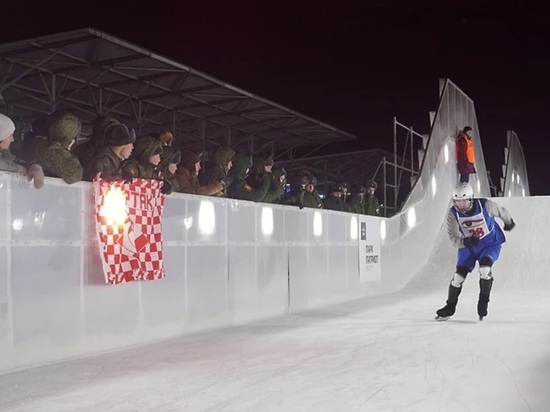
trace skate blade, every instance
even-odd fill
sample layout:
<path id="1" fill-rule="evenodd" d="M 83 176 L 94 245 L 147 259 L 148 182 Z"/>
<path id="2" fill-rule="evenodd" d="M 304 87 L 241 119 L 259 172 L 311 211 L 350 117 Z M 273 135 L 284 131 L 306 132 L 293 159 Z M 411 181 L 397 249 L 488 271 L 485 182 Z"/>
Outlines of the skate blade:
<path id="1" fill-rule="evenodd" d="M 435 320 L 440 321 L 446 321 L 452 317 L 450 316 L 442 316 L 436 315 Z"/>

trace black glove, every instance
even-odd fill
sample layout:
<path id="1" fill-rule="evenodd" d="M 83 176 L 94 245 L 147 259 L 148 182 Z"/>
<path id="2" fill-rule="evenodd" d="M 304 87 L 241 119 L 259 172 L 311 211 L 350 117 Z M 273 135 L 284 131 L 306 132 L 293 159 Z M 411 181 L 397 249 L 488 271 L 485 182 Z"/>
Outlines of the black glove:
<path id="1" fill-rule="evenodd" d="M 220 180 L 220 182 L 222 185 L 224 189 L 230 185 L 233 180 L 233 177 L 229 176 L 226 177 Z"/>
<path id="2" fill-rule="evenodd" d="M 160 189 L 161 193 L 166 194 L 164 195 L 172 193 L 173 189 L 173 187 L 171 183 L 167 180 L 162 180 L 163 184 L 161 188 Z"/>
<path id="3" fill-rule="evenodd" d="M 506 224 L 505 222 L 504 227 L 503 229 L 506 231 L 509 231 L 513 229 L 515 227 L 515 223 L 512 218 L 510 224 Z"/>
<path id="4" fill-rule="evenodd" d="M 463 239 L 463 242 L 464 246 L 469 247 L 474 247 L 478 244 L 480 239 L 479 235 L 475 234 L 474 233 L 471 237 L 467 237 Z"/>
<path id="5" fill-rule="evenodd" d="M 122 181 L 123 179 L 125 183 L 132 184 L 133 182 L 133 177 L 129 172 L 125 171 L 123 171 L 121 175 Z"/>

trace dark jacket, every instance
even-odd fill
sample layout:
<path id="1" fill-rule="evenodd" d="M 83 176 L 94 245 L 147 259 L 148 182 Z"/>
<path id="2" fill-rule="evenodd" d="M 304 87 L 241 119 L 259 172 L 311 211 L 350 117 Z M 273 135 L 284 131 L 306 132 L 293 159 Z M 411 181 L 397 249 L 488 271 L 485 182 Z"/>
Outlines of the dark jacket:
<path id="1" fill-rule="evenodd" d="M 252 164 L 251 156 L 245 153 L 239 152 L 235 156 L 231 173 L 233 180 L 227 188 L 227 196 L 234 199 L 255 201 L 259 202 L 263 201 L 270 186 L 270 179 L 268 174 L 263 176 L 261 184 L 255 188 L 246 182 L 246 173 Z"/>
<path id="2" fill-rule="evenodd" d="M 35 156 L 37 161 L 43 168 L 45 175 L 62 178 L 67 183 L 71 184 L 82 180 L 83 174 L 83 169 L 78 159 L 68 148 L 71 142 L 79 136 L 81 129 L 81 121 L 74 115 L 68 112 L 54 112 L 49 119 L 49 137 L 37 137 L 35 143 Z"/>

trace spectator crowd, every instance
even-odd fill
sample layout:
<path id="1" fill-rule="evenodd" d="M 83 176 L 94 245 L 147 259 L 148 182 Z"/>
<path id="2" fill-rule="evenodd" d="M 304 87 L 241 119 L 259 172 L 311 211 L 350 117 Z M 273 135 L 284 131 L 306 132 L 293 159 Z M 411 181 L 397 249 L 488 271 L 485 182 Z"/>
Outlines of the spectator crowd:
<path id="1" fill-rule="evenodd" d="M 140 136 L 115 118 L 106 116 L 98 117 L 94 122 L 91 137 L 78 145 L 83 123 L 75 114 L 67 111 L 55 111 L 49 115 L 41 116 L 32 122 L 30 132 L 23 132 L 20 123 L 11 116 L 0 113 L 0 170 L 16 173 L 26 176 L 38 189 L 44 185 L 44 176 L 58 177 L 70 185 L 82 180 L 91 181 L 97 176 L 107 180 L 157 179 L 163 181 L 162 192 L 168 194 L 175 192 L 297 206 L 301 208 L 320 208 L 369 215 L 380 216 L 380 207 L 376 196 L 377 184 L 371 180 L 362 185 L 350 185 L 345 182 L 327 182 L 325 194 L 321 195 L 317 190 L 317 178 L 307 170 L 299 171 L 296 176 L 288 177 L 284 168 L 276 164 L 271 154 L 252 154 L 246 150 L 224 146 L 219 146 L 209 153 L 208 160 L 203 168 L 202 154 L 189 150 L 179 150 L 173 147 L 174 137 L 171 131 Z"/>

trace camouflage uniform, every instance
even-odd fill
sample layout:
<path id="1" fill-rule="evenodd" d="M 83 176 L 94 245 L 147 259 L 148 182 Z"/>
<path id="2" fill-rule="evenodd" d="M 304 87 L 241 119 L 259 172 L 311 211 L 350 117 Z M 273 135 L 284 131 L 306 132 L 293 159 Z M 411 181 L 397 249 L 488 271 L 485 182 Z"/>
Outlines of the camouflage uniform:
<path id="1" fill-rule="evenodd" d="M 99 173 L 101 173 L 101 178 L 109 180 L 121 180 L 120 168 L 123 162 L 123 160 L 115 153 L 111 147 L 103 146 L 89 162 L 84 171 L 84 180 L 91 181 Z"/>
<path id="2" fill-rule="evenodd" d="M 314 188 L 313 192 L 309 192 L 305 190 L 301 192 L 298 198 L 299 205 L 302 207 L 313 208 L 318 208 L 323 209 L 323 203 L 318 192 Z"/>
<path id="3" fill-rule="evenodd" d="M 374 180 L 369 180 L 367 183 L 367 193 L 365 197 L 365 214 L 375 216 L 380 216 L 380 209 L 378 200 L 374 193 L 378 186 Z"/>
<path id="4" fill-rule="evenodd" d="M 202 184 L 206 185 L 218 182 L 226 178 L 229 174 L 228 164 L 235 156 L 236 151 L 226 146 L 222 146 L 217 148 L 207 166 L 205 172 L 200 179 Z M 225 191 L 223 189 L 216 193 L 213 196 L 225 196 Z"/>
<path id="5" fill-rule="evenodd" d="M 56 111 L 48 118 L 49 130 L 49 137 L 37 137 L 35 144 L 35 153 L 37 161 L 43 167 L 45 175 L 62 178 L 66 183 L 71 184 L 82 180 L 83 173 L 83 169 L 76 156 L 72 154 L 68 147 L 79 135 L 81 131 L 81 123 L 80 119 L 70 112 Z"/>
<path id="6" fill-rule="evenodd" d="M 352 213 L 361 214 L 367 214 L 366 211 L 366 203 L 365 198 L 364 196 L 356 195 L 352 195 L 350 206 L 350 210 L 348 210 Z"/>
<path id="7" fill-rule="evenodd" d="M 150 157 L 162 151 L 162 144 L 160 140 L 154 137 L 148 136 L 137 139 L 134 145 L 134 149 L 131 157 L 123 162 L 120 169 L 123 178 L 127 178 L 160 179 L 160 173 L 157 167 L 149 162 Z"/>
<path id="8" fill-rule="evenodd" d="M 366 188 L 362 186 L 356 185 L 352 187 L 352 191 L 349 211 L 353 213 L 360 214 L 366 214 L 366 199 L 365 201 Z"/>
<path id="9" fill-rule="evenodd" d="M 255 188 L 261 185 L 263 181 L 263 177 L 266 173 L 265 168 L 267 160 L 267 156 L 257 155 L 258 156 L 253 156 L 253 160 L 252 165 L 246 178 L 246 182 L 251 186 Z"/>
<path id="10" fill-rule="evenodd" d="M 165 145 L 161 154 L 161 160 L 159 164 L 158 168 L 164 180 L 169 182 L 171 186 L 171 190 L 166 194 L 168 194 L 174 191 L 178 191 L 178 180 L 175 174 L 171 173 L 169 170 L 169 166 L 172 162 L 172 159 L 179 154 L 179 150 L 173 148 L 161 139 Z M 166 132 L 160 136 L 166 136 L 167 134 L 172 135 L 170 132 Z"/>
<path id="11" fill-rule="evenodd" d="M 368 215 L 376 216 L 380 216 L 380 209 L 378 200 L 376 196 L 367 194 L 365 198 L 366 203 L 365 206 L 365 214 Z"/>
<path id="12" fill-rule="evenodd" d="M 300 171 L 299 174 L 300 177 L 299 182 L 299 192 L 297 196 L 296 204 L 301 208 L 305 207 L 312 208 L 323 208 L 323 203 L 321 198 L 318 192 L 315 188 L 317 184 L 317 178 L 308 171 Z M 311 192 L 307 190 L 309 185 L 313 185 L 313 189 Z"/>
<path id="13" fill-rule="evenodd" d="M 342 193 L 343 189 L 341 185 L 332 183 L 327 186 L 327 197 L 324 199 L 323 204 L 325 209 L 339 211 L 345 211 L 346 209 L 342 196 L 338 197 L 333 195 L 333 193 Z"/>
<path id="14" fill-rule="evenodd" d="M 112 117 L 101 116 L 94 121 L 92 134 L 88 140 L 75 148 L 75 152 L 83 168 L 86 169 L 89 163 L 104 146 L 104 132 L 108 125 L 115 124 L 119 124 L 118 120 Z"/>
<path id="15" fill-rule="evenodd" d="M 246 171 L 252 166 L 252 160 L 250 155 L 244 152 L 240 152 L 235 155 L 231 172 L 233 180 L 227 188 L 227 196 L 234 199 L 255 201 L 259 202 L 263 201 L 270 186 L 270 180 L 268 175 L 263 175 L 261 186 L 254 188 L 246 182 Z"/>
<path id="16" fill-rule="evenodd" d="M 324 209 L 330 210 L 341 211 L 346 211 L 346 206 L 343 201 L 341 197 L 335 197 L 330 194 L 323 200 Z"/>
<path id="17" fill-rule="evenodd" d="M 285 194 L 284 190 L 286 182 L 286 171 L 280 166 L 274 166 L 270 175 L 270 187 L 263 201 L 265 203 L 271 203 L 282 204 L 286 203 Z M 280 178 L 284 178 L 282 182 Z"/>
<path id="18" fill-rule="evenodd" d="M 197 153 L 187 150 L 183 150 L 181 154 L 181 159 L 176 172 L 176 176 L 178 183 L 179 192 L 200 195 L 210 196 L 220 192 L 223 188 L 222 183 L 218 181 L 205 185 L 201 186 L 195 170 L 195 165 L 201 160 Z"/>

